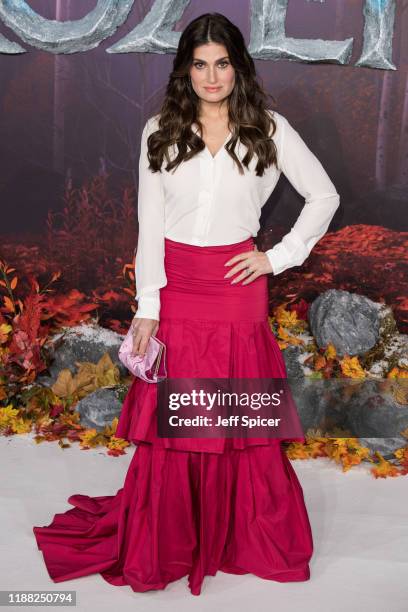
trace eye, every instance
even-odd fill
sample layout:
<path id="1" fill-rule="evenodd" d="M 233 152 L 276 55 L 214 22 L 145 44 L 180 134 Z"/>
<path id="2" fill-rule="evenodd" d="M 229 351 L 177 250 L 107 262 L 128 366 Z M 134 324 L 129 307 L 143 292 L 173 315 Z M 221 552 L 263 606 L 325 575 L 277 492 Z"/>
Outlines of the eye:
<path id="1" fill-rule="evenodd" d="M 222 61 L 218 63 L 218 66 L 222 67 L 223 69 L 227 67 L 229 64 L 229 62 L 227 61 Z M 201 67 L 205 64 L 202 62 L 194 62 L 193 64 L 195 68 L 201 69 Z"/>

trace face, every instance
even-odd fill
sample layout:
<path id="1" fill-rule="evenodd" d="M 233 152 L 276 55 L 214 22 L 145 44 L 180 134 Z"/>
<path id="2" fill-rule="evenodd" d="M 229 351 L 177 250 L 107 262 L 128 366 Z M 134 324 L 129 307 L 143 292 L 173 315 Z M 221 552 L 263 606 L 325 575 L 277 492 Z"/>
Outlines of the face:
<path id="1" fill-rule="evenodd" d="M 190 68 L 190 73 L 192 86 L 195 92 L 200 99 L 202 104 L 218 104 L 230 95 L 235 85 L 235 71 L 230 61 L 226 47 L 217 43 L 212 42 L 207 44 L 199 46 L 194 49 L 192 64 Z"/>

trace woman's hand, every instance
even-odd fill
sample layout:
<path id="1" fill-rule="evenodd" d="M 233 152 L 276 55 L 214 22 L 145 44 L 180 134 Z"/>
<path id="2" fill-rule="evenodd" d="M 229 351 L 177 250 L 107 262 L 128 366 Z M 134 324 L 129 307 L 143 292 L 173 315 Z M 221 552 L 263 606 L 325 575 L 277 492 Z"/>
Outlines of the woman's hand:
<path id="1" fill-rule="evenodd" d="M 254 250 L 241 253 L 228 260 L 224 265 L 228 266 L 236 263 L 236 265 L 228 271 L 224 278 L 230 277 L 239 272 L 242 273 L 230 282 L 235 283 L 243 280 L 242 285 L 250 283 L 263 274 L 274 273 L 268 257 L 264 252 L 258 251 L 256 244 Z"/>
<path id="2" fill-rule="evenodd" d="M 151 335 L 155 335 L 159 326 L 159 321 L 154 319 L 144 318 L 134 318 L 131 325 L 132 329 L 133 343 L 132 353 L 138 355 L 144 356 Z"/>

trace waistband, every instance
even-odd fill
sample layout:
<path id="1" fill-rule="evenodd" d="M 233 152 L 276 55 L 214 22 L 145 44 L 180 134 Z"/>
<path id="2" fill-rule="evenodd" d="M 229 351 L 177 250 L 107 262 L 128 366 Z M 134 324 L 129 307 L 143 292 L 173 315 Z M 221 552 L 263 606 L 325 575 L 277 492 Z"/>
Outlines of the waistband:
<path id="1" fill-rule="evenodd" d="M 205 252 L 208 253 L 221 253 L 233 251 L 239 249 L 245 249 L 246 247 L 253 248 L 255 243 L 254 238 L 251 236 L 246 239 L 235 243 L 219 245 L 193 245 L 173 240 L 165 237 L 165 246 L 170 249 L 175 249 L 195 253 Z"/>
<path id="2" fill-rule="evenodd" d="M 235 255 L 247 251 L 254 251 L 254 237 L 250 237 L 240 242 L 224 245 L 204 246 L 192 245 L 165 238 L 165 268 L 167 283 L 160 291 L 161 303 L 160 318 L 229 321 L 262 321 L 268 317 L 267 275 L 261 275 L 251 282 L 243 285 L 241 281 L 231 285 L 231 280 L 241 273 L 235 274 L 231 277 L 224 278 L 225 274 L 235 265 L 227 266 L 223 265 Z"/>

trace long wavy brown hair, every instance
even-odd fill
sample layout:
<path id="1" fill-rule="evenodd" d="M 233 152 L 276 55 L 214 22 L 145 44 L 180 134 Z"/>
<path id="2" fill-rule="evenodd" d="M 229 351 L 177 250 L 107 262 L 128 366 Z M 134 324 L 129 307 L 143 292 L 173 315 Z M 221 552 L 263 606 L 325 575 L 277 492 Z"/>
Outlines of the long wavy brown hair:
<path id="1" fill-rule="evenodd" d="M 215 12 L 204 14 L 191 21 L 182 32 L 167 86 L 164 100 L 159 113 L 158 129 L 148 137 L 148 149 L 149 167 L 153 172 L 160 171 L 165 157 L 167 161 L 166 170 L 170 172 L 182 162 L 188 160 L 205 148 L 205 143 L 199 135 L 204 133 L 198 116 L 200 103 L 200 99 L 191 86 L 189 70 L 192 64 L 194 49 L 198 46 L 212 42 L 224 45 L 227 49 L 231 64 L 235 70 L 235 85 L 227 100 L 229 120 L 232 136 L 224 146 L 238 167 L 240 174 L 244 173 L 242 163 L 246 168 L 255 154 L 258 159 L 255 169 L 257 176 L 262 176 L 266 167 L 277 162 L 277 153 L 275 144 L 272 137 L 276 130 L 276 124 L 271 114 L 267 112 L 269 96 L 275 102 L 274 98 L 265 92 L 258 82 L 254 63 L 248 51 L 241 31 L 230 20 L 220 13 Z M 235 152 L 238 139 L 247 147 L 247 151 L 241 162 Z M 167 148 L 177 144 L 178 154 L 171 160 Z M 198 124 L 199 132 L 195 133 L 192 129 L 192 123 Z"/>

